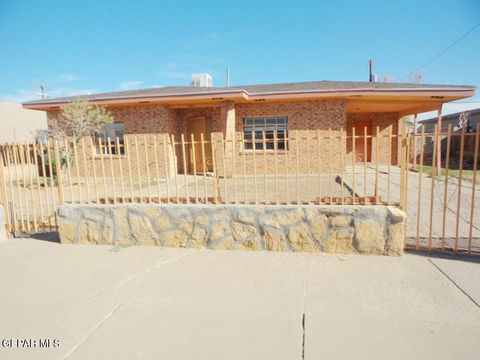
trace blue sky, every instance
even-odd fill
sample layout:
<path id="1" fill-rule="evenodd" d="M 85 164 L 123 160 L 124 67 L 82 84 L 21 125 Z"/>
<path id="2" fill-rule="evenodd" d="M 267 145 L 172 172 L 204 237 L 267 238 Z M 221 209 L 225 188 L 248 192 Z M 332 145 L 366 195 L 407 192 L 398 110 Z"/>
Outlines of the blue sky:
<path id="1" fill-rule="evenodd" d="M 378 79 L 405 82 L 413 78 L 409 73 L 443 50 L 480 21 L 480 0 L 372 1 L 142 1 L 104 0 L 60 1 L 0 0 L 0 100 L 21 101 L 39 98 L 39 84 L 45 84 L 49 96 L 59 96 L 157 86 L 188 85 L 191 72 L 208 72 L 213 75 L 215 86 L 225 85 L 225 68 L 230 66 L 232 85 L 321 80 L 342 80 L 365 81 L 368 77 L 367 60 L 373 58 Z M 424 83 L 473 84 L 480 87 L 480 27 L 420 72 Z"/>

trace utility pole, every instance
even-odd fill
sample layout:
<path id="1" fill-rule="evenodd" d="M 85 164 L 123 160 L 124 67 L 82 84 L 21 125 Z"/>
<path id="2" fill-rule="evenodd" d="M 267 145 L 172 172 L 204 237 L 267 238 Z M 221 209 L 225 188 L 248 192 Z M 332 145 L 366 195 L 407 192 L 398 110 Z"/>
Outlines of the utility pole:
<path id="1" fill-rule="evenodd" d="M 43 84 L 40 84 L 40 91 L 41 99 L 45 99 L 45 88 Z"/>

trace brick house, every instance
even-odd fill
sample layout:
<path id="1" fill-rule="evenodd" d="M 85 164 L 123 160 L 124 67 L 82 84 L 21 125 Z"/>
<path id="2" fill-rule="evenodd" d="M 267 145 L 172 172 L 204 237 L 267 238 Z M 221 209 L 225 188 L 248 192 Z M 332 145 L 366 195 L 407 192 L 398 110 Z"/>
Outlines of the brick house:
<path id="1" fill-rule="evenodd" d="M 172 146 L 172 141 L 179 142 L 183 136 L 186 142 L 193 138 L 199 142 L 202 133 L 205 140 L 215 142 L 217 136 L 229 140 L 215 158 L 221 166 L 221 156 L 238 158 L 237 167 L 244 160 L 247 164 L 247 172 L 253 171 L 252 159 L 255 151 L 259 151 L 268 157 L 276 149 L 279 165 L 295 166 L 297 154 L 300 154 L 300 172 L 308 161 L 318 163 L 322 171 L 340 169 L 340 150 L 348 157 L 355 145 L 357 161 L 375 161 L 375 138 L 367 139 L 367 147 L 360 138 L 353 144 L 344 140 L 345 135 L 350 135 L 354 126 L 358 134 L 375 134 L 377 126 L 381 134 L 399 134 L 402 116 L 439 109 L 443 103 L 473 96 L 476 87 L 471 86 L 362 82 L 321 81 L 312 82 L 222 87 L 177 86 L 105 93 L 81 96 L 91 103 L 108 108 L 117 122 L 108 127 L 103 139 L 119 137 L 121 142 L 128 141 L 128 134 L 143 134 L 138 141 L 143 141 L 149 146 L 145 156 L 141 156 L 141 167 L 151 166 L 155 154 L 159 160 L 162 174 L 170 176 L 176 171 L 183 172 L 184 165 L 180 159 L 174 160 L 179 145 Z M 57 113 L 62 105 L 72 101 L 74 97 L 32 101 L 22 104 L 26 108 L 46 111 L 48 116 Z M 389 153 L 387 142 L 380 144 L 379 161 L 397 163 L 399 145 L 394 137 Z M 331 134 L 337 137 L 333 144 L 321 143 L 321 151 L 308 141 L 306 130 L 315 130 L 319 134 Z M 253 147 L 252 142 L 244 145 L 237 141 L 234 152 L 231 139 L 250 139 L 265 136 L 270 144 L 267 149 Z M 127 147 L 118 154 L 113 149 L 115 166 L 126 166 L 124 151 L 134 151 Z M 212 149 L 206 146 L 207 170 L 212 171 Z M 93 147 L 87 154 L 95 167 L 99 166 Z M 193 164 L 191 157 L 187 161 L 187 171 L 192 172 Z M 327 150 L 332 146 L 337 150 L 333 157 Z M 199 146 L 195 150 L 197 161 L 201 156 Z M 228 160 L 226 167 L 231 167 L 232 163 Z M 201 170 L 202 164 L 197 164 L 196 168 Z M 266 166 L 271 168 L 271 162 L 267 161 Z M 259 169 L 266 164 L 256 164 Z"/>

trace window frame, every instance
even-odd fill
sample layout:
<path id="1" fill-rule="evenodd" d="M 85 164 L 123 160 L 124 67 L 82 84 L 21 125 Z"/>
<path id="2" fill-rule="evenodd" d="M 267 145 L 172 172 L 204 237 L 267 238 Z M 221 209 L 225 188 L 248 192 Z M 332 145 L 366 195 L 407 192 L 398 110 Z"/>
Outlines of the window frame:
<path id="1" fill-rule="evenodd" d="M 245 152 L 270 152 L 285 153 L 289 151 L 289 140 L 288 131 L 289 120 L 288 116 L 282 115 L 276 115 L 274 116 L 248 116 L 242 118 L 242 134 L 244 140 L 242 150 Z M 266 144 L 273 143 L 273 148 L 264 148 L 263 143 L 263 134 L 265 133 Z M 275 130 L 277 133 L 277 137 L 275 142 Z M 255 130 L 260 127 L 264 129 L 261 130 Z M 271 120 L 279 120 L 283 120 L 283 122 Z M 256 136 L 252 139 L 253 133 Z M 262 124 L 259 120 L 263 120 Z M 256 135 L 260 133 L 260 137 Z M 269 130 L 269 127 L 274 129 Z M 284 144 L 281 146 L 278 144 Z"/>

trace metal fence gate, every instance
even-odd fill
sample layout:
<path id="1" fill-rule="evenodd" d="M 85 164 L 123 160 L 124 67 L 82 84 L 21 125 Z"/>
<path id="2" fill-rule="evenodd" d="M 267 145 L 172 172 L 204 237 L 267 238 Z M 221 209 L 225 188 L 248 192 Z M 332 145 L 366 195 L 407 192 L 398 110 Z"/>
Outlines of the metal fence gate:
<path id="1" fill-rule="evenodd" d="M 466 132 L 464 128 L 454 131 L 450 124 L 447 128 L 441 129 L 435 128 L 433 133 L 426 133 L 423 129 L 419 133 L 409 134 L 409 153 L 406 176 L 407 176 L 405 193 L 408 198 L 406 210 L 408 215 L 407 238 L 407 246 L 411 248 L 441 251 L 449 250 L 457 252 L 480 253 L 480 215 L 478 209 L 480 202 L 479 180 L 477 173 L 479 158 L 479 141 L 480 133 L 478 125 L 475 132 Z"/>

